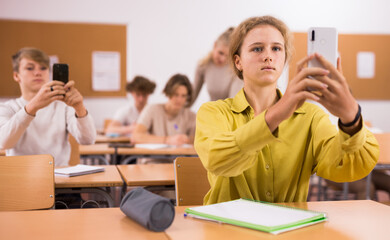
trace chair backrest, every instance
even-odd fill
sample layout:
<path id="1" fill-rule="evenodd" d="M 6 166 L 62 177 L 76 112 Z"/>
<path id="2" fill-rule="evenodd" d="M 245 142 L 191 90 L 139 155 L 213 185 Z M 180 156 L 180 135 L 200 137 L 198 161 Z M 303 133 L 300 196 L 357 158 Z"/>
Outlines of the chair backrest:
<path id="1" fill-rule="evenodd" d="M 71 152 L 70 156 L 69 163 L 70 166 L 74 166 L 78 164 L 80 164 L 80 157 L 79 144 L 74 137 L 70 134 L 68 140 L 71 146 Z"/>
<path id="2" fill-rule="evenodd" d="M 106 118 L 108 119 L 104 119 L 103 128 L 103 134 L 105 134 L 108 127 L 111 123 L 113 120 L 114 119 Z"/>
<path id="3" fill-rule="evenodd" d="M 27 210 L 51 208 L 54 204 L 54 161 L 52 155 L 27 155 L 23 156 L 0 156 L 0 211 L 8 211 Z"/>
<path id="4" fill-rule="evenodd" d="M 199 205 L 203 205 L 203 199 L 206 194 L 210 188 L 207 176 L 207 172 L 200 160 L 199 157 L 179 157 L 174 160 L 175 172 L 175 179 L 176 201 L 177 206 Z"/>
<path id="5" fill-rule="evenodd" d="M 389 164 L 390 162 L 390 133 L 382 133 L 380 134 L 374 134 L 378 142 L 380 151 L 379 156 L 378 164 Z"/>

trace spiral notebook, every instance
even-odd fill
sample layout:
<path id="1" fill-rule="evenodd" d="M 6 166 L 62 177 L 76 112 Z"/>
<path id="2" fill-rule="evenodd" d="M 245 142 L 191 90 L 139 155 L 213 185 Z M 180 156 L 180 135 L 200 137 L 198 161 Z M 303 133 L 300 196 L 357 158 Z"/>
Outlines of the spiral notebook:
<path id="1" fill-rule="evenodd" d="M 184 211 L 190 216 L 207 220 L 211 220 L 249 228 L 258 230 L 274 234 L 278 234 L 284 232 L 322 222 L 327 220 L 326 213 L 313 211 L 264 202 L 256 201 L 245 199 L 236 200 L 220 203 L 196 207 L 188 208 Z"/>

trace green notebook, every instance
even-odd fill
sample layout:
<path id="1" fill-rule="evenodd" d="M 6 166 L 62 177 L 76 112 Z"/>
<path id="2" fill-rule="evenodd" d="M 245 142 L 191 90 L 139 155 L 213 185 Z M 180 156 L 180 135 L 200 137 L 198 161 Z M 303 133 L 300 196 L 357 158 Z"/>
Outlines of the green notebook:
<path id="1" fill-rule="evenodd" d="M 185 211 L 189 216 L 226 223 L 258 230 L 275 234 L 322 222 L 327 220 L 326 213 L 307 210 L 270 203 L 250 200 L 246 199 L 240 199 L 236 200 L 203 206 L 188 208 Z"/>

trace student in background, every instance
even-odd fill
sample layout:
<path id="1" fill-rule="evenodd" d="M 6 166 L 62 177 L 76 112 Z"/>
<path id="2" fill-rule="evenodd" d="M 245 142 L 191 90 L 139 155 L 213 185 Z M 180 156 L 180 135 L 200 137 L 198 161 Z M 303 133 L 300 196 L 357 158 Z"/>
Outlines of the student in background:
<path id="1" fill-rule="evenodd" d="M 136 76 L 131 82 L 127 83 L 126 88 L 127 92 L 131 94 L 131 95 L 134 100 L 134 104 L 130 104 L 119 109 L 118 109 L 109 125 L 106 130 L 106 133 L 110 135 L 114 134 L 119 135 L 130 135 L 133 131 L 135 127 L 137 119 L 142 111 L 146 105 L 150 94 L 154 92 L 156 84 L 148 79 L 142 76 Z"/>
<path id="2" fill-rule="evenodd" d="M 188 107 L 192 94 L 191 83 L 185 75 L 177 74 L 171 77 L 166 84 L 163 92 L 169 99 L 167 103 L 149 105 L 144 109 L 137 121 L 137 124 L 133 133 L 132 141 L 136 143 L 160 143 L 174 145 L 193 144 L 193 140 L 195 132 L 195 114 Z"/>
<path id="3" fill-rule="evenodd" d="M 68 139 L 68 134 L 71 133 L 80 144 L 93 144 L 96 136 L 96 131 L 92 117 L 88 113 L 83 103 L 83 97 L 75 87 L 74 81 L 70 81 L 66 84 L 59 81 L 51 81 L 49 71 L 49 58 L 45 53 L 38 49 L 34 48 L 22 48 L 12 57 L 13 71 L 13 78 L 19 84 L 21 92 L 21 97 L 0 104 L 0 149 L 6 149 L 6 156 L 21 155 L 44 154 L 51 154 L 54 158 L 55 162 L 55 166 L 61 166 L 68 165 L 71 149 Z"/>
<path id="4" fill-rule="evenodd" d="M 193 87 L 194 92 L 191 104 L 195 102 L 204 83 L 205 83 L 211 100 L 212 101 L 223 99 L 234 96 L 243 86 L 243 82 L 237 77 L 235 75 L 228 63 L 228 50 L 231 34 L 235 28 L 230 27 L 218 37 L 214 44 L 212 51 L 203 59 L 202 59 L 197 67 Z"/>
<path id="5" fill-rule="evenodd" d="M 211 204 L 241 198 L 246 198 L 270 202 L 302 202 L 307 200 L 310 176 L 314 173 L 324 178 L 339 182 L 358 180 L 368 175 L 376 164 L 379 154 L 379 147 L 374 135 L 364 127 L 359 105 L 351 94 L 346 80 L 342 74 L 340 58 L 336 68 L 318 54 L 305 57 L 297 65 L 298 72 L 289 82 L 284 96 L 277 88 L 277 81 L 291 57 L 292 48 L 291 33 L 283 22 L 271 16 L 248 18 L 238 26 L 232 35 L 229 56 L 236 74 L 244 81 L 244 88 L 233 98 L 203 104 L 197 114 L 195 148 L 203 164 L 207 170 L 211 188 L 204 198 L 204 204 Z M 331 113 L 339 118 L 339 130 L 330 122 L 329 117 L 319 106 L 305 101 L 310 100 L 320 103 Z M 307 62 L 315 57 L 327 68 L 307 68 Z M 309 88 L 318 90 L 321 95 L 308 91 Z"/>

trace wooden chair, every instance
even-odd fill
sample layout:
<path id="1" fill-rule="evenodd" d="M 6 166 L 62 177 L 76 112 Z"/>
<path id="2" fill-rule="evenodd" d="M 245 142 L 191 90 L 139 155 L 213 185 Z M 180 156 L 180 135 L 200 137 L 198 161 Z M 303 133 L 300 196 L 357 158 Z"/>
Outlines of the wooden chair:
<path id="1" fill-rule="evenodd" d="M 70 134 L 68 140 L 71 146 L 71 153 L 69 161 L 69 166 L 74 166 L 81 163 L 86 164 L 87 161 L 90 160 L 91 164 L 96 164 L 109 165 L 108 161 L 104 156 L 100 155 L 89 155 L 86 157 L 82 157 L 80 154 L 80 145 L 74 137 Z"/>
<path id="2" fill-rule="evenodd" d="M 203 165 L 198 157 L 179 157 L 174 160 L 175 172 L 175 179 L 176 201 L 177 206 L 194 205 L 203 205 L 203 199 L 206 194 L 210 188 L 207 176 L 207 172 Z"/>
<path id="3" fill-rule="evenodd" d="M 378 164 L 390 164 L 390 133 L 382 133 L 380 134 L 374 134 L 378 142 L 380 150 L 380 156 L 379 154 Z"/>
<path id="4" fill-rule="evenodd" d="M 108 127 L 110 125 L 113 120 L 114 119 L 104 119 L 103 130 L 103 134 L 105 134 Z"/>
<path id="5" fill-rule="evenodd" d="M 80 157 L 79 144 L 74 137 L 70 134 L 68 140 L 71 146 L 71 153 L 69 163 L 70 166 L 74 166 L 78 164 L 80 164 Z"/>
<path id="6" fill-rule="evenodd" d="M 54 204 L 54 161 L 52 155 L 27 155 L 23 156 L 0 156 L 0 211 L 10 211 L 27 210 L 51 208 Z"/>

